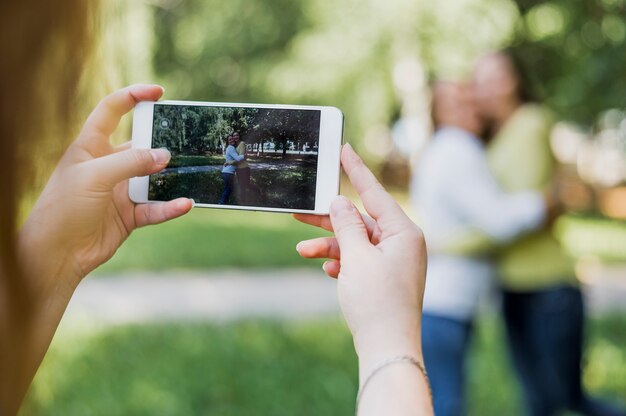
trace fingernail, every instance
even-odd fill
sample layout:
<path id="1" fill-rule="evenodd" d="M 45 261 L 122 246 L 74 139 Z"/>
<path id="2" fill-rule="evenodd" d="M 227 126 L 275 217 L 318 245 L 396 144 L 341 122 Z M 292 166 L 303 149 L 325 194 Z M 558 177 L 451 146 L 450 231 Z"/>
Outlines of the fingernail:
<path id="1" fill-rule="evenodd" d="M 295 248 L 298 253 L 300 254 L 301 244 L 302 244 L 301 242 L 297 244 Z"/>
<path id="2" fill-rule="evenodd" d="M 163 94 L 165 91 L 165 90 L 163 86 L 157 84 L 153 84 L 153 86 L 160 88 Z"/>
<path id="3" fill-rule="evenodd" d="M 344 212 L 354 211 L 354 205 L 348 199 L 341 195 L 338 195 L 333 201 L 331 205 L 331 214 L 335 216 L 341 215 Z"/>
<path id="4" fill-rule="evenodd" d="M 195 200 L 191 198 L 189 198 L 192 204 L 192 208 L 194 208 L 196 204 Z"/>
<path id="5" fill-rule="evenodd" d="M 160 148 L 156 149 L 151 149 L 150 152 L 151 156 L 156 164 L 160 165 L 165 164 L 169 162 L 171 158 L 171 154 L 168 149 L 164 148 Z"/>
<path id="6" fill-rule="evenodd" d="M 328 262 L 327 261 L 322 264 L 322 268 L 325 273 L 327 273 L 326 271 L 326 267 Z"/>

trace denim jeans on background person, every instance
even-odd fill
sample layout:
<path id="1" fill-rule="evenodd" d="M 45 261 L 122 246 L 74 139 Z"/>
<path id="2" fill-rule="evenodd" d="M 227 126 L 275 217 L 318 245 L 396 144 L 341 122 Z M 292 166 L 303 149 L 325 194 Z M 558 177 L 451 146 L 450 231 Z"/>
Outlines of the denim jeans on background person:
<path id="1" fill-rule="evenodd" d="M 466 413 L 465 404 L 465 365 L 472 327 L 470 323 L 431 314 L 425 312 L 422 317 L 422 338 L 424 361 L 429 377 L 433 395 L 434 408 L 436 416 L 458 416 Z"/>
<path id="2" fill-rule="evenodd" d="M 221 205 L 229 203 L 230 196 L 232 195 L 234 188 L 234 173 L 221 172 L 221 176 L 224 183 L 224 189 L 220 198 L 219 203 Z"/>
<path id="3" fill-rule="evenodd" d="M 587 396 L 581 385 L 581 359 L 582 355 L 584 314 L 582 295 L 579 289 L 571 286 L 561 286 L 540 291 L 521 293 L 503 292 L 503 309 L 509 347 L 514 366 L 518 374 L 528 415 L 535 416 L 547 416 L 556 415 L 566 409 L 585 415 L 596 416 L 626 416 L 626 411 Z"/>

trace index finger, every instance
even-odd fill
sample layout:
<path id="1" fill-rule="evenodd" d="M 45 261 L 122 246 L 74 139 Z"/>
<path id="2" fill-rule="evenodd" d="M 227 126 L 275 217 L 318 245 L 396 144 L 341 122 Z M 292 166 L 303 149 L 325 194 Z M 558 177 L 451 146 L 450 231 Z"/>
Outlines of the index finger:
<path id="1" fill-rule="evenodd" d="M 81 132 L 80 137 L 88 140 L 108 140 L 109 137 L 117 127 L 123 115 L 132 110 L 139 101 L 155 101 L 159 99 L 163 93 L 163 88 L 157 85 L 148 85 L 138 84 L 124 88 L 113 93 L 101 100 L 86 121 Z"/>
<path id="2" fill-rule="evenodd" d="M 293 218 L 303 223 L 317 227 L 321 228 L 327 231 L 334 232 L 330 219 L 329 215 L 301 214 L 297 213 L 293 214 Z M 376 229 L 376 224 L 374 220 L 365 214 L 361 214 L 362 220 L 366 227 L 370 239 L 375 235 Z"/>
<path id="3" fill-rule="evenodd" d="M 410 221 L 402 209 L 398 204 L 386 191 L 370 170 L 366 166 L 363 161 L 355 152 L 348 142 L 343 147 L 341 154 L 341 161 L 343 168 L 360 197 L 366 210 L 379 225 L 382 230 L 392 231 L 390 227 L 394 230 L 404 228 L 407 220 Z"/>

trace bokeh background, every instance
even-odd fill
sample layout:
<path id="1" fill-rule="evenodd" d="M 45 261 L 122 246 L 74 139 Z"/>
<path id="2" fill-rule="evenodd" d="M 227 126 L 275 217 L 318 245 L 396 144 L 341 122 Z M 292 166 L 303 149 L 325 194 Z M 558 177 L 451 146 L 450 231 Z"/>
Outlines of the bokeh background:
<path id="1" fill-rule="evenodd" d="M 99 27 L 101 41 L 84 84 L 84 112 L 107 92 L 133 82 L 157 82 L 165 87 L 167 99 L 329 105 L 340 107 L 346 116 L 345 138 L 360 151 L 384 183 L 406 207 L 410 168 L 430 135 L 428 79 L 435 78 L 461 79 L 468 75 L 477 56 L 495 49 L 514 48 L 530 71 L 532 88 L 560 118 L 552 136 L 553 151 L 561 164 L 561 196 L 569 211 L 554 225 L 560 240 L 577 261 L 578 277 L 585 286 L 593 310 L 587 329 L 584 383 L 592 393 L 623 400 L 626 387 L 626 193 L 626 0 L 446 0 L 438 1 L 400 0 L 260 0 L 109 0 L 104 2 Z M 333 308 L 297 320 L 289 313 L 267 315 L 260 309 L 226 319 L 160 314 L 144 319 L 99 320 L 107 314 L 134 314 L 136 309 L 95 296 L 102 314 L 71 308 L 34 383 L 22 414 L 53 415 L 233 415 L 256 414 L 289 415 L 342 415 L 351 413 L 357 386 L 356 362 L 349 333 Z M 154 279 L 174 281 L 182 275 L 207 280 L 246 282 L 282 276 L 320 275 L 321 262 L 300 260 L 294 248 L 298 240 L 325 235 L 284 215 L 197 209 L 183 219 L 134 233 L 112 260 L 87 279 L 105 286 Z M 501 324 L 493 307 L 486 306 L 478 327 L 469 368 L 470 415 L 522 414 L 519 394 L 505 350 Z M 114 138 L 120 142 L 130 137 L 129 117 Z M 140 285 L 130 286 L 140 296 L 157 296 Z M 354 197 L 347 182 L 341 192 Z"/>

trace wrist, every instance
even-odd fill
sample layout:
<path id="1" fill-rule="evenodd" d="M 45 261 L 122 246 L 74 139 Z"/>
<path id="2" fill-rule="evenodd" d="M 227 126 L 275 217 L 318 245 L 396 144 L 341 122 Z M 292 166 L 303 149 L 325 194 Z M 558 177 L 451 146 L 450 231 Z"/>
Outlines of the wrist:
<path id="1" fill-rule="evenodd" d="M 382 362 L 392 357 L 403 356 L 409 356 L 420 362 L 423 362 L 423 357 L 421 343 L 421 327 L 417 321 L 416 323 L 396 328 L 389 328 L 387 325 L 386 330 L 377 331 L 371 330 L 355 334 L 355 345 L 358 357 L 360 381 L 362 383 L 364 378 L 378 365 Z"/>
<path id="2" fill-rule="evenodd" d="M 31 282 L 33 291 L 44 295 L 53 291 L 58 293 L 61 288 L 63 292 L 73 293 L 83 277 L 82 272 L 76 263 L 71 249 L 49 238 L 48 234 L 40 230 L 45 227 L 28 219 L 18 234 L 18 253 L 21 265 L 26 279 Z"/>

